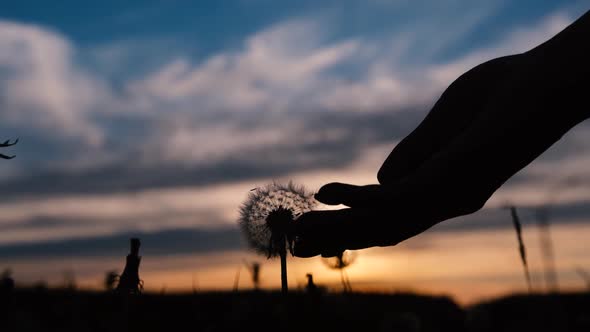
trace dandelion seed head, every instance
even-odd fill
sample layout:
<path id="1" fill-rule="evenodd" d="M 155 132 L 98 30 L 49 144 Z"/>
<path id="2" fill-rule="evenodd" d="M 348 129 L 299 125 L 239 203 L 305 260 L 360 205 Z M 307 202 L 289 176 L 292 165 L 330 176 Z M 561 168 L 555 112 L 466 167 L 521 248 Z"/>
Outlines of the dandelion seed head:
<path id="1" fill-rule="evenodd" d="M 347 267 L 353 263 L 356 259 L 356 252 L 346 250 L 333 257 L 326 257 L 321 259 L 325 265 L 332 269 L 343 269 Z"/>
<path id="2" fill-rule="evenodd" d="M 290 232 L 292 222 L 304 213 L 310 211 L 316 203 L 311 193 L 307 193 L 303 187 L 295 185 L 291 182 L 284 184 L 274 182 L 265 186 L 256 188 L 250 191 L 247 198 L 240 208 L 239 224 L 251 248 L 258 252 L 266 255 L 270 258 L 278 256 L 284 250 L 292 250 L 292 238 Z"/>

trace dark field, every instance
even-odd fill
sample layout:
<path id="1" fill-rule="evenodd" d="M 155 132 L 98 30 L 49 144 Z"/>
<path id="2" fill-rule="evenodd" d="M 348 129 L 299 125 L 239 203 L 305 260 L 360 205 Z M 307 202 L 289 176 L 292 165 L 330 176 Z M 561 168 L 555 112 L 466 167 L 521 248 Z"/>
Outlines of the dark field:
<path id="1" fill-rule="evenodd" d="M 340 294 L 335 293 L 313 294 L 294 292 L 283 298 L 279 292 L 200 292 L 193 294 L 145 294 L 126 297 L 107 293 L 58 290 L 20 290 L 2 295 L 1 320 L 0 331 L 232 331 L 481 331 L 590 331 L 590 293 L 577 293 L 523 296 L 516 295 L 465 308 L 460 307 L 449 298 L 404 294 L 370 294 L 362 293 Z"/>

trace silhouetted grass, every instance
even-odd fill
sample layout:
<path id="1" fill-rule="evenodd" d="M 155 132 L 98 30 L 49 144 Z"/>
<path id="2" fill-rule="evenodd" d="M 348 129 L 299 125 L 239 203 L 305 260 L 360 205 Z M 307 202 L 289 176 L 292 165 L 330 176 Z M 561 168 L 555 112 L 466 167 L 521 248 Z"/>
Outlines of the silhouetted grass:
<path id="1" fill-rule="evenodd" d="M 288 293 L 286 302 L 280 291 L 204 292 L 181 294 L 167 294 L 145 293 L 133 296 L 84 291 L 16 289 L 7 301 L 3 301 L 3 330 L 14 331 L 230 331 L 238 330 L 271 331 L 510 331 L 587 331 L 590 305 L 590 293 L 519 296 L 514 296 L 480 304 L 469 308 L 462 308 L 449 298 L 411 294 L 327 293 L 319 297 L 296 291 Z"/>
<path id="2" fill-rule="evenodd" d="M 464 311 L 447 297 L 431 297 L 408 294 L 387 295 L 381 294 L 323 294 L 319 299 L 304 292 L 291 291 L 286 297 L 279 292 L 260 291 L 236 292 L 201 292 L 194 294 L 169 294 L 165 295 L 146 293 L 131 296 L 107 293 L 58 290 L 36 291 L 32 289 L 21 289 L 14 292 L 9 306 L 4 313 L 9 313 L 12 318 L 9 323 L 14 330 L 41 331 L 121 331 L 125 330 L 144 331 L 183 331 L 187 330 L 202 331 L 232 331 L 236 330 L 273 331 L 353 331 L 380 331 L 383 324 L 395 326 L 402 317 L 412 317 L 421 322 L 422 331 L 439 331 L 443 327 L 447 330 L 457 331 L 462 326 Z"/>
<path id="3" fill-rule="evenodd" d="M 575 293 L 530 294 L 516 294 L 476 305 L 470 308 L 468 312 L 467 327 L 469 331 L 590 331 L 590 292 L 582 293 Z"/>

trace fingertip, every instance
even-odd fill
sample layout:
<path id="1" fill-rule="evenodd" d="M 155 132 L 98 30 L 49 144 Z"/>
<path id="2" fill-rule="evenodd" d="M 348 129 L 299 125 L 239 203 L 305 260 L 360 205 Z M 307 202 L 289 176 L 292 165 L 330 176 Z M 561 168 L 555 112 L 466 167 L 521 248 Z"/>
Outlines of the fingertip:
<path id="1" fill-rule="evenodd" d="M 293 229 L 295 237 L 293 255 L 297 257 L 306 258 L 317 256 L 324 253 L 327 248 L 331 248 L 331 245 L 334 240 L 334 235 L 341 226 L 345 225 L 343 216 L 348 215 L 348 209 L 342 209 L 344 210 L 312 211 L 305 213 L 295 220 Z"/>
<path id="2" fill-rule="evenodd" d="M 297 257 L 303 258 L 307 258 L 314 257 L 319 255 L 326 258 L 330 257 L 334 257 L 340 254 L 345 249 L 341 249 L 339 245 L 337 245 L 331 241 L 326 241 L 326 239 L 321 240 L 315 239 L 307 239 L 297 238 L 294 244 L 293 251 L 293 255 Z"/>
<path id="3" fill-rule="evenodd" d="M 356 206 L 363 205 L 380 194 L 381 190 L 380 185 L 366 185 L 362 186 L 340 183 L 329 183 L 322 187 L 315 196 L 316 200 L 329 205 L 339 205 Z"/>
<path id="4" fill-rule="evenodd" d="M 297 257 L 306 258 L 320 255 L 323 257 L 331 257 L 336 256 L 342 251 L 346 249 L 348 244 L 354 237 L 356 230 L 352 225 L 356 219 L 356 213 L 351 209 L 334 210 L 312 211 L 304 214 L 295 221 L 295 239 L 293 255 Z"/>
<path id="5" fill-rule="evenodd" d="M 334 183 L 329 183 L 321 187 L 318 192 L 314 195 L 315 199 L 325 204 L 332 205 L 336 205 L 340 204 L 342 199 L 342 195 L 346 190 L 349 185 L 336 182 L 332 182 Z"/>

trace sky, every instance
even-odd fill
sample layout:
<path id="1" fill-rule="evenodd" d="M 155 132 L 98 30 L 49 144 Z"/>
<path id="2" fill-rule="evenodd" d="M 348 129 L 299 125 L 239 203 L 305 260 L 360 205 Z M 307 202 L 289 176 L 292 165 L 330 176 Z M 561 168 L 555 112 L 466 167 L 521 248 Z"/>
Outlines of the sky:
<path id="1" fill-rule="evenodd" d="M 3 1 L 0 16 L 0 139 L 20 139 L 18 144 L 1 152 L 18 156 L 0 164 L 0 269 L 11 268 L 17 282 L 59 284 L 66 270 L 74 274 L 82 287 L 99 288 L 106 270 L 121 270 L 131 235 L 143 238 L 141 274 L 149 290 L 230 289 L 244 260 L 263 262 L 263 285 L 270 288 L 279 285 L 277 264 L 249 251 L 237 226 L 238 210 L 250 189 L 274 181 L 294 181 L 313 191 L 332 181 L 360 184 L 377 183 L 376 172 L 394 146 L 417 126 L 446 87 L 467 69 L 495 57 L 526 51 L 553 36 L 589 9 L 589 1 L 468 1 L 402 0 L 280 1 L 264 0 L 190 1 L 104 1 L 80 5 L 80 1 Z M 575 269 L 590 269 L 590 257 L 584 254 L 584 240 L 590 236 L 590 190 L 587 185 L 590 166 L 590 125 L 582 122 L 542 155 L 502 186 L 480 212 L 443 223 L 395 247 L 360 250 L 349 272 L 353 287 L 383 291 L 408 290 L 447 294 L 465 302 L 525 289 L 509 212 L 502 208 L 508 203 L 520 207 L 535 286 L 543 288 L 543 265 L 535 216 L 538 206 L 548 207 L 558 274 L 563 289 L 584 286 Z M 313 273 L 317 282 L 338 286 L 339 274 L 326 268 L 318 258 L 290 259 L 292 285 L 302 284 L 306 273 Z M 239 285 L 252 287 L 244 271 Z"/>

